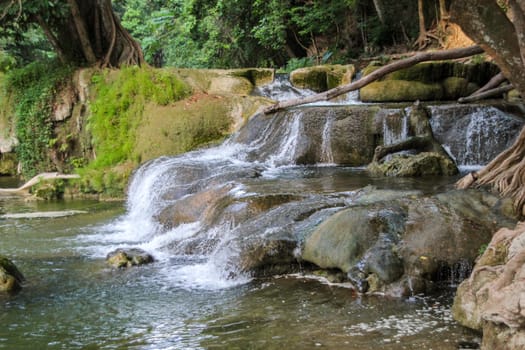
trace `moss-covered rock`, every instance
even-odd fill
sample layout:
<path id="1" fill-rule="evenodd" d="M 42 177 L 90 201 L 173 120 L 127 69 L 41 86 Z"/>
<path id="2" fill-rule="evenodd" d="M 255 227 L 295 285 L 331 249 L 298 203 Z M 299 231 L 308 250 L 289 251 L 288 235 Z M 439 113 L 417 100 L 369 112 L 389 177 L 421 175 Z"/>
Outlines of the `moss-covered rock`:
<path id="1" fill-rule="evenodd" d="M 423 152 L 416 155 L 395 155 L 389 160 L 383 163 L 374 162 L 369 164 L 368 169 L 374 175 L 403 177 L 414 177 L 436 175 L 452 176 L 458 173 L 458 169 L 451 159 L 440 154 L 432 152 Z"/>
<path id="2" fill-rule="evenodd" d="M 248 68 L 244 69 L 225 70 L 217 69 L 177 69 L 173 71 L 179 76 L 195 90 L 212 94 L 218 94 L 222 95 L 226 94 L 249 95 L 255 86 L 263 85 L 272 82 L 274 78 L 274 69 L 267 69 Z"/>
<path id="3" fill-rule="evenodd" d="M 417 81 L 399 80 L 386 80 L 384 81 L 377 81 L 367 85 L 360 90 L 360 99 L 365 102 L 396 102 L 422 100 L 441 100 L 444 96 L 443 86 L 438 83 L 426 83 Z"/>
<path id="4" fill-rule="evenodd" d="M 0 255 L 0 293 L 12 293 L 17 291 L 22 288 L 22 284 L 25 280 L 23 275 L 11 260 L 5 257 Z"/>
<path id="5" fill-rule="evenodd" d="M 236 69 L 229 71 L 232 76 L 236 76 L 243 77 L 249 80 L 253 86 L 259 86 L 271 83 L 274 79 L 275 70 L 267 68 L 244 68 L 242 69 Z"/>
<path id="6" fill-rule="evenodd" d="M 15 153 L 0 153 L 0 176 L 12 176 L 16 175 L 18 162 Z"/>
<path id="7" fill-rule="evenodd" d="M 310 89 L 317 92 L 321 92 L 342 85 L 350 83 L 355 73 L 355 67 L 352 65 L 324 65 L 320 66 L 308 67 L 298 69 L 291 72 L 290 77 L 291 83 L 296 87 L 304 89 Z"/>
<path id="8" fill-rule="evenodd" d="M 141 249 L 136 248 L 126 249 L 119 249 L 109 253 L 106 259 L 108 264 L 116 268 L 124 268 L 152 263 L 154 259 L 150 254 Z"/>
<path id="9" fill-rule="evenodd" d="M 470 94 L 486 83 L 494 75 L 499 71 L 496 66 L 490 63 L 466 64 L 455 62 L 441 61 L 437 62 L 422 63 L 388 74 L 379 80 L 362 88 L 360 92 L 361 100 L 369 102 L 407 101 L 420 100 L 454 100 Z M 367 75 L 381 67 L 376 65 L 370 65 L 363 70 L 363 75 Z"/>

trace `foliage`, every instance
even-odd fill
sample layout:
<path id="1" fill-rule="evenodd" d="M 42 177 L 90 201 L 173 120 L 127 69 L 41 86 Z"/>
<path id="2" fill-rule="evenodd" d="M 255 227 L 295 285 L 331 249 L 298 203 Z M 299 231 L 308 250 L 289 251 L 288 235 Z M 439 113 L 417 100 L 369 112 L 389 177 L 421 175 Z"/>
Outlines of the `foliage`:
<path id="1" fill-rule="evenodd" d="M 40 172 L 47 170 L 49 166 L 46 151 L 53 134 L 53 124 L 50 118 L 52 110 L 54 96 L 64 81 L 71 76 L 71 67 L 60 65 L 53 61 L 46 62 L 37 62 L 30 64 L 23 68 L 10 71 L 6 76 L 5 84 L 7 92 L 14 95 L 16 122 L 16 135 L 19 141 L 19 145 L 16 150 L 18 158 L 21 164 L 23 176 L 31 177 Z"/>
<path id="2" fill-rule="evenodd" d="M 134 152 L 135 138 L 135 132 L 143 117 L 143 113 L 146 103 L 151 102 L 161 105 L 166 105 L 185 97 L 189 92 L 188 87 L 173 75 L 166 72 L 148 68 L 128 67 L 117 71 L 105 71 L 95 75 L 92 80 L 95 94 L 91 108 L 91 115 L 88 120 L 88 127 L 92 136 L 92 142 L 96 158 L 84 169 L 84 173 L 91 174 L 84 189 L 101 192 L 111 188 L 123 189 L 123 183 L 118 180 L 126 181 L 129 174 L 116 173 L 107 169 L 129 161 L 133 162 L 132 166 L 137 165 L 139 160 Z"/>
<path id="3" fill-rule="evenodd" d="M 20 64 L 26 64 L 39 60 L 56 57 L 40 26 L 36 22 L 37 16 L 45 20 L 52 28 L 59 28 L 64 25 L 64 18 L 67 13 L 67 6 L 64 1 L 54 0 L 25 0 L 24 2 L 10 1 L 0 4 L 0 10 L 3 16 L 0 19 L 0 49 L 4 50 Z"/>

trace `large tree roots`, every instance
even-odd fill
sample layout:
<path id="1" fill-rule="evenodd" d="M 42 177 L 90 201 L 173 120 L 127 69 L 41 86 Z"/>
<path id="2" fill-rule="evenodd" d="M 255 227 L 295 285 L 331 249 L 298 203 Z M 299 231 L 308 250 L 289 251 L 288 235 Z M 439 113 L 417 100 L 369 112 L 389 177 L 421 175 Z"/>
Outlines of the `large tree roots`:
<path id="1" fill-rule="evenodd" d="M 507 196 L 513 199 L 514 207 L 518 214 L 525 215 L 524 204 L 525 206 L 525 128 L 523 128 L 518 137 L 512 146 L 500 154 L 486 166 L 478 172 L 469 174 L 456 183 L 456 188 L 463 189 L 473 186 L 480 186 L 489 185 L 503 196 Z"/>

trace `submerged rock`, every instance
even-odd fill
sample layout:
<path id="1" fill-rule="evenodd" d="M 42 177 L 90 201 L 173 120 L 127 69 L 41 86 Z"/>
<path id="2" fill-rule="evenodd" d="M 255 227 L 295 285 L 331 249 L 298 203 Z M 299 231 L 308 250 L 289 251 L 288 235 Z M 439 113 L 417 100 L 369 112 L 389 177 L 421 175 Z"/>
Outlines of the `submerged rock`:
<path id="1" fill-rule="evenodd" d="M 116 268 L 124 268 L 148 264 L 153 262 L 154 260 L 153 256 L 141 249 L 137 248 L 124 249 L 120 248 L 114 251 L 109 253 L 106 259 L 109 265 Z"/>
<path id="2" fill-rule="evenodd" d="M 10 293 L 18 291 L 22 287 L 22 283 L 26 280 L 23 275 L 14 264 L 12 261 L 5 257 L 0 256 L 0 293 Z"/>

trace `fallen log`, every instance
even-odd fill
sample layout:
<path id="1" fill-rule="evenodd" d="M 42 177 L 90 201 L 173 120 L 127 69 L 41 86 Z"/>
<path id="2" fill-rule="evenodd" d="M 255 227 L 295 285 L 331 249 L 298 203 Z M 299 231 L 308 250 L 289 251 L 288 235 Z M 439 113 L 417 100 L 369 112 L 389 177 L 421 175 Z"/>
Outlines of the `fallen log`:
<path id="1" fill-rule="evenodd" d="M 30 188 L 42 181 L 60 179 L 71 179 L 80 178 L 80 176 L 76 174 L 61 174 L 57 172 L 50 172 L 46 173 L 42 173 L 37 175 L 18 188 L 0 188 L 0 194 L 4 193 L 9 194 L 27 194 Z"/>
<path id="2" fill-rule="evenodd" d="M 418 53 L 413 56 L 388 64 L 380 68 L 356 81 L 349 84 L 337 87 L 311 96 L 283 101 L 277 103 L 264 109 L 265 114 L 273 113 L 283 109 L 310 103 L 329 100 L 345 93 L 359 89 L 375 81 L 388 74 L 404 68 L 407 68 L 421 62 L 454 59 L 462 58 L 483 53 L 483 49 L 476 45 L 468 47 L 456 49 Z"/>

